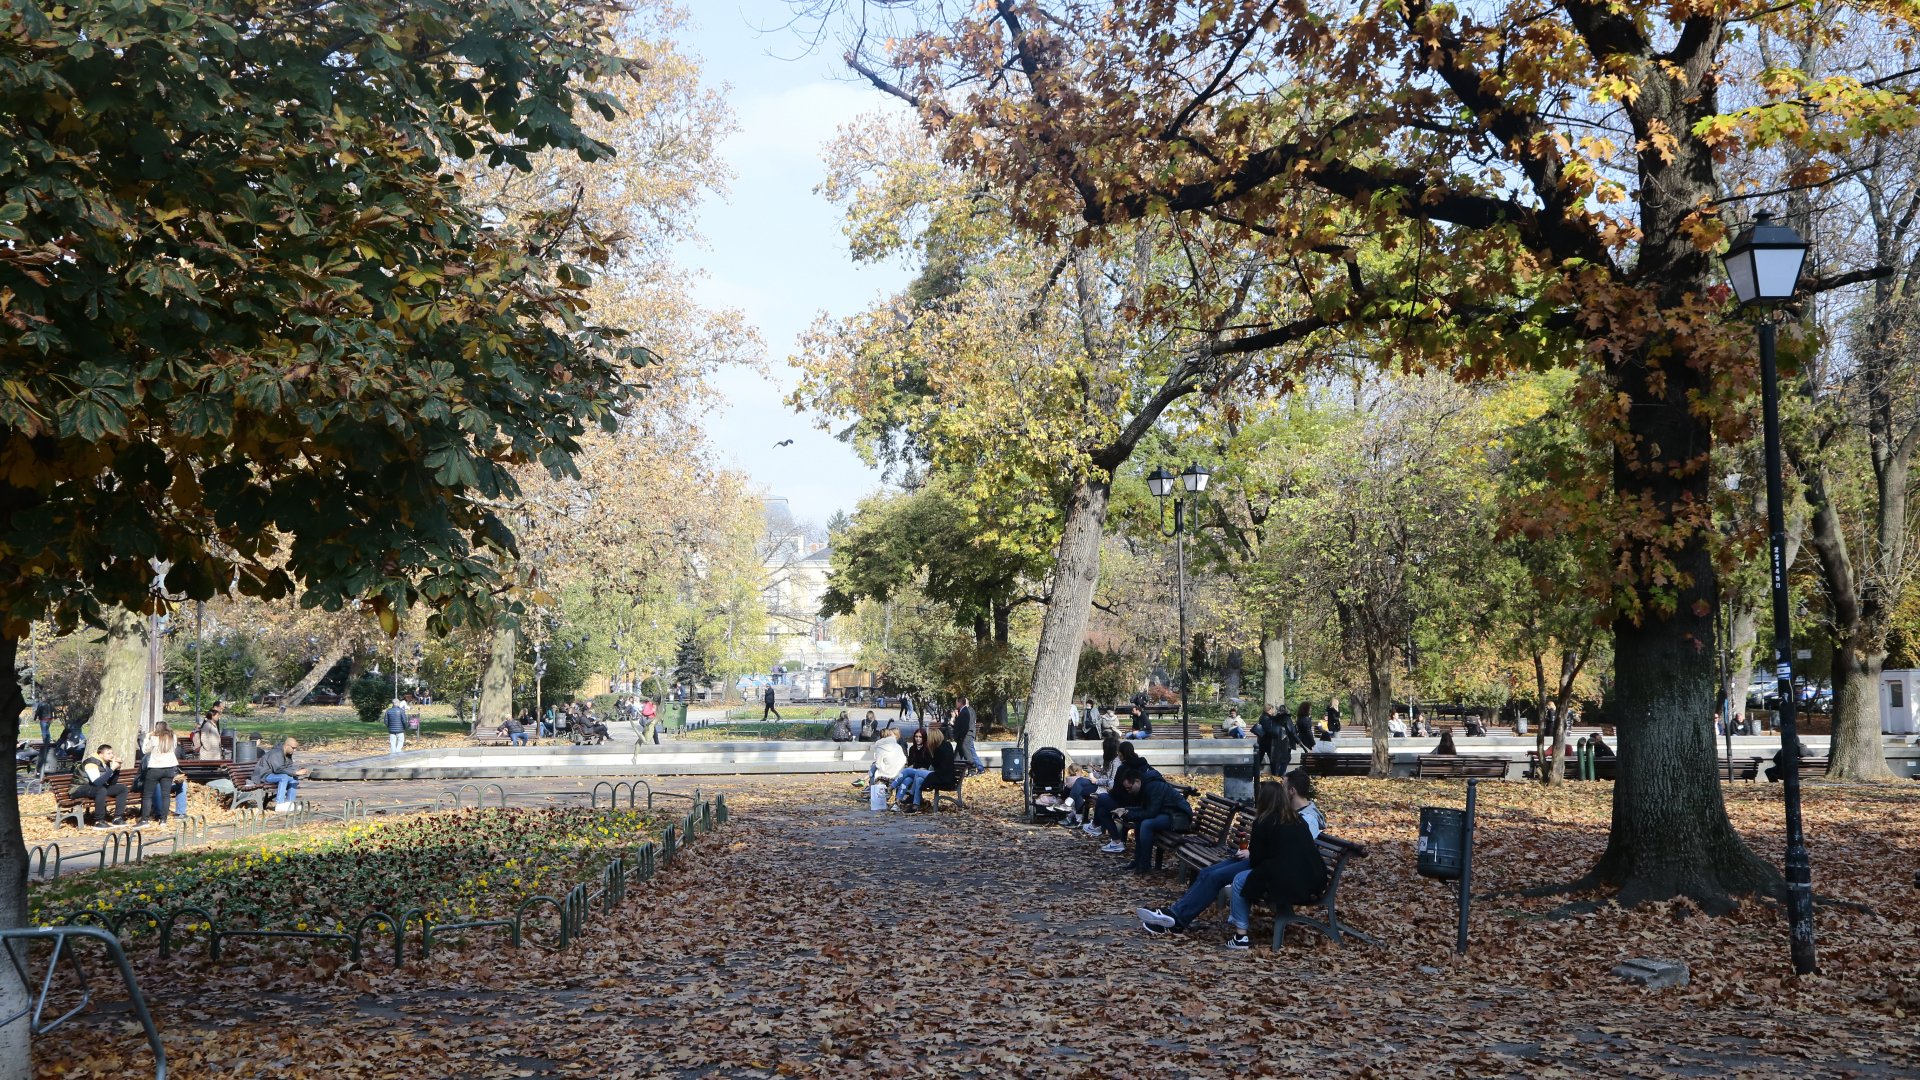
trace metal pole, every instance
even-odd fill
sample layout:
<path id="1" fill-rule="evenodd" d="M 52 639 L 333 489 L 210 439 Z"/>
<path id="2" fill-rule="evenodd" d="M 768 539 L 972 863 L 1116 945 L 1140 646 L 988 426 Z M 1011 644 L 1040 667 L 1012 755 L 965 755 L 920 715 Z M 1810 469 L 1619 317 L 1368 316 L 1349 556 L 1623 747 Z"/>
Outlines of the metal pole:
<path id="1" fill-rule="evenodd" d="M 1810 862 L 1803 835 L 1797 728 L 1797 707 L 1793 685 L 1791 633 L 1786 560 L 1786 539 L 1774 326 L 1769 316 L 1759 327 L 1764 415 L 1763 419 L 1768 521 L 1770 535 L 1772 604 L 1775 634 L 1775 659 L 1780 701 L 1779 720 L 1787 841 L 1785 864 L 1791 959 L 1796 973 L 1807 974 L 1817 969 L 1811 894 Z"/>
<path id="2" fill-rule="evenodd" d="M 207 708 L 204 696 L 201 655 L 204 647 L 204 601 L 195 601 L 195 622 L 196 636 L 194 660 L 195 700 L 196 707 L 203 710 Z"/>
<path id="3" fill-rule="evenodd" d="M 1183 500 L 1176 500 L 1174 523 L 1177 570 L 1177 595 L 1181 681 L 1180 694 L 1182 733 L 1182 759 L 1183 771 L 1190 771 L 1190 722 L 1188 700 L 1188 654 L 1189 648 L 1186 625 L 1183 528 Z"/>
<path id="4" fill-rule="evenodd" d="M 1461 955 L 1467 953 L 1470 900 L 1472 852 L 1477 800 L 1477 779 L 1468 779 L 1465 821 L 1463 831 L 1461 876 L 1459 881 L 1458 918 L 1456 941 L 1456 952 Z"/>
<path id="5" fill-rule="evenodd" d="M 396 631 L 392 644 L 394 679 L 394 691 L 392 697 L 394 701 L 400 700 L 401 694 L 400 641 L 400 634 Z"/>

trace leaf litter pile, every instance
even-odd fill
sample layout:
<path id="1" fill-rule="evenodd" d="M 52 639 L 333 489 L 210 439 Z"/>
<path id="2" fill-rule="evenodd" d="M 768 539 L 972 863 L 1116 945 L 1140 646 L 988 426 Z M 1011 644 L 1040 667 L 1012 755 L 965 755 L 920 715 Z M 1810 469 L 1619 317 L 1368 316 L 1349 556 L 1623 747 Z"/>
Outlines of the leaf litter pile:
<path id="1" fill-rule="evenodd" d="M 841 779 L 768 777 L 730 781 L 734 822 L 695 845 L 563 954 L 478 941 L 396 971 L 378 957 L 358 965 L 302 962 L 296 948 L 220 973 L 194 949 L 162 968 L 140 953 L 176 1076 L 448 1077 L 1261 1076 L 1913 1076 L 1920 1067 L 1920 786 L 1808 786 L 1807 823 L 1817 894 L 1835 899 L 1817 910 L 1821 974 L 1795 979 L 1786 961 L 1784 920 L 1772 903 L 1749 901 L 1730 917 L 1710 918 L 1683 902 L 1565 914 L 1568 897 L 1518 899 L 1500 893 L 1578 877 L 1603 848 L 1610 784 L 1481 783 L 1475 895 L 1470 956 L 1455 958 L 1452 888 L 1412 872 L 1418 806 L 1464 804 L 1463 783 L 1334 779 L 1319 799 L 1333 833 L 1369 846 L 1341 888 L 1342 916 L 1389 946 L 1337 949 L 1296 932 L 1280 955 L 1268 950 L 1258 915 L 1252 952 L 1229 953 L 1217 907 L 1184 936 L 1146 937 L 1131 914 L 1135 905 L 1173 900 L 1180 888 L 1172 872 L 1137 880 L 1080 834 L 1017 823 L 1017 790 L 987 779 L 969 785 L 967 811 L 905 816 L 869 813 Z M 135 1027 L 104 1010 L 37 1043 L 39 1076 L 131 1076 L 152 1068 Z M 1782 848 L 1779 789 L 1738 784 L 1727 793 L 1735 825 L 1763 853 Z M 1691 985 L 1657 992 L 1631 987 L 1608 973 L 1616 961 L 1637 955 L 1686 961 Z"/>

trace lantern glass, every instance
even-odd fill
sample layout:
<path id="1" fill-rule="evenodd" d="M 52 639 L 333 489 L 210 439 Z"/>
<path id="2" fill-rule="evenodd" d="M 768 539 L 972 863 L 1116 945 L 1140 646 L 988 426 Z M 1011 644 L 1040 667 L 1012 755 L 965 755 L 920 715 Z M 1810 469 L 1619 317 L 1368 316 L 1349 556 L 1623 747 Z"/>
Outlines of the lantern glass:
<path id="1" fill-rule="evenodd" d="M 1157 498 L 1164 498 L 1172 491 L 1175 476 L 1163 466 L 1158 468 L 1146 478 L 1151 493 Z"/>
<path id="2" fill-rule="evenodd" d="M 1191 464 L 1181 473 L 1181 479 L 1187 492 L 1196 494 L 1205 491 L 1210 477 L 1210 470 L 1197 464 Z"/>

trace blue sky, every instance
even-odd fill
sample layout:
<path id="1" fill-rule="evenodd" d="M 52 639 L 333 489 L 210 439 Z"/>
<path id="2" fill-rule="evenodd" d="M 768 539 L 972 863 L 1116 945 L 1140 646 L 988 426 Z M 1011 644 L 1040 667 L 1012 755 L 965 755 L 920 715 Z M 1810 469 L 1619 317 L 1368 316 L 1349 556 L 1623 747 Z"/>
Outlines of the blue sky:
<path id="1" fill-rule="evenodd" d="M 814 191 L 825 175 L 820 153 L 839 127 L 862 114 L 889 108 L 888 98 L 848 79 L 832 45 L 808 56 L 795 32 L 784 27 L 790 11 L 784 0 L 700 0 L 690 3 L 692 23 L 685 38 L 687 50 L 702 57 L 707 82 L 725 86 L 739 126 L 721 150 L 734 175 L 725 200 L 709 200 L 701 209 L 698 225 L 707 243 L 681 252 L 682 263 L 706 272 L 694 293 L 704 305 L 738 308 L 763 337 L 768 365 L 766 373 L 729 370 L 714 380 L 726 403 L 703 420 L 722 459 L 750 475 L 768 494 L 787 497 L 797 518 L 821 524 L 881 484 L 848 448 L 781 403 L 797 378 L 788 362 L 796 340 L 821 311 L 849 315 L 903 284 L 909 275 L 904 266 L 858 266 L 848 257 L 838 210 Z M 791 437 L 793 445 L 776 449 L 774 444 Z"/>

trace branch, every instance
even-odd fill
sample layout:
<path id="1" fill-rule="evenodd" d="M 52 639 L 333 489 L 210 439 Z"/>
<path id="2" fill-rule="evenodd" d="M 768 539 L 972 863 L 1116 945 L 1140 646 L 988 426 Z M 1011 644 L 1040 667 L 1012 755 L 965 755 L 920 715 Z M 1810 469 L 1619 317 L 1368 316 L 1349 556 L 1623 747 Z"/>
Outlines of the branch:
<path id="1" fill-rule="evenodd" d="M 1841 273 L 1821 276 L 1813 279 L 1803 287 L 1803 291 L 1816 294 L 1860 283 L 1892 276 L 1895 268 L 1890 265 L 1882 264 L 1871 267 L 1858 269 Z"/>

